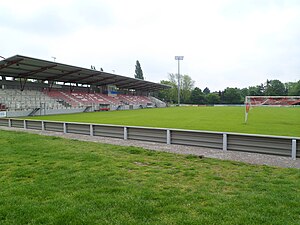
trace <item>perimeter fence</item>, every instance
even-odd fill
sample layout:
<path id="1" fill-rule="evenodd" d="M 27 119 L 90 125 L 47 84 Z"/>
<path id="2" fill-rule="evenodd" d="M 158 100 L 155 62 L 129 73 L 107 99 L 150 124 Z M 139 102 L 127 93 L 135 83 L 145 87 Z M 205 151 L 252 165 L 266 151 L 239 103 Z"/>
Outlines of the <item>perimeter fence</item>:
<path id="1" fill-rule="evenodd" d="M 46 131 L 95 136 L 117 138 L 127 140 L 134 140 L 172 144 L 191 146 L 195 146 L 225 151 L 233 151 L 257 153 L 290 157 L 293 159 L 300 158 L 300 137 L 275 136 L 221 132 L 216 132 L 178 129 L 144 127 L 100 124 L 80 123 L 70 122 L 50 121 L 34 120 L 18 119 L 0 118 L 0 126 Z"/>

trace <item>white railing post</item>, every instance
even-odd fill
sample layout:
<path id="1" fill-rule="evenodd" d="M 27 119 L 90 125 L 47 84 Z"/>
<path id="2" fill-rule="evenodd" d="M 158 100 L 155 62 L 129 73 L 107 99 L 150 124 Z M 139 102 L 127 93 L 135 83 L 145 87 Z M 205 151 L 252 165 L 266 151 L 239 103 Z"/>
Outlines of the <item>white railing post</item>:
<path id="1" fill-rule="evenodd" d="M 93 124 L 90 124 L 90 136 L 94 136 Z"/>
<path id="2" fill-rule="evenodd" d="M 26 129 L 27 129 L 26 119 L 25 121 L 24 119 L 23 124 L 23 128 Z"/>
<path id="3" fill-rule="evenodd" d="M 223 133 L 223 151 L 227 151 L 227 134 L 225 133 Z"/>
<path id="4" fill-rule="evenodd" d="M 12 125 L 11 119 L 8 119 L 8 126 L 11 127 Z"/>
<path id="5" fill-rule="evenodd" d="M 171 134 L 169 129 L 167 129 L 167 143 L 168 145 L 171 144 Z"/>
<path id="6" fill-rule="evenodd" d="M 67 127 L 66 123 L 63 123 L 63 133 L 65 133 L 66 135 L 67 131 Z"/>
<path id="7" fill-rule="evenodd" d="M 297 142 L 296 144 L 296 139 L 292 139 L 292 148 L 291 155 L 293 160 L 296 160 L 296 146 Z"/>
<path id="8" fill-rule="evenodd" d="M 43 120 L 41 125 L 42 127 L 42 131 L 46 130 L 45 129 L 45 125 Z"/>
<path id="9" fill-rule="evenodd" d="M 128 136 L 128 132 L 127 127 L 124 127 L 124 140 L 127 140 Z"/>

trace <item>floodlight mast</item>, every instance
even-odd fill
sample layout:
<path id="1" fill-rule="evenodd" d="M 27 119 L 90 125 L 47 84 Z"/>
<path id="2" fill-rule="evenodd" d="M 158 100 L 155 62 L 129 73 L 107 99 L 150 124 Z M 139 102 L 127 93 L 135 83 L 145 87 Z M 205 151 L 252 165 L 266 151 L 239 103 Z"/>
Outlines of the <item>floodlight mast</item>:
<path id="1" fill-rule="evenodd" d="M 180 106 L 180 60 L 183 60 L 184 56 L 175 56 L 175 60 L 179 61 L 178 62 L 178 106 Z"/>

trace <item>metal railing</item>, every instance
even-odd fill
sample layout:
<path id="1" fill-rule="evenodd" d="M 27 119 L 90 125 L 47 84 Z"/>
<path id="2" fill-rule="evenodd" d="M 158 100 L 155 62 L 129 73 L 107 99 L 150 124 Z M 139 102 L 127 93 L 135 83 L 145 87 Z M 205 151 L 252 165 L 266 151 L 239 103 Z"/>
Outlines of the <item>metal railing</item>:
<path id="1" fill-rule="evenodd" d="M 292 157 L 293 159 L 300 158 L 300 138 L 298 137 L 277 136 L 246 134 L 223 132 L 216 132 L 178 129 L 158 128 L 116 125 L 98 124 L 68 122 L 48 121 L 34 120 L 14 119 L 0 118 L 0 126 L 39 130 L 46 131 L 52 131 L 66 133 L 105 137 L 116 138 L 127 140 L 135 140 L 173 144 L 202 147 L 225 151 L 234 151 L 256 153 L 275 155 L 281 156 Z"/>

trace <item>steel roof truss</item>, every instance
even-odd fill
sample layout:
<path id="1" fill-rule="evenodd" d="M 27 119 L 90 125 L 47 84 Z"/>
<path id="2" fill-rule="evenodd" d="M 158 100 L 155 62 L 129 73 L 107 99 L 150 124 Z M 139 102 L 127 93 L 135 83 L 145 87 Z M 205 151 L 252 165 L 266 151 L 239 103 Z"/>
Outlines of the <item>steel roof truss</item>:
<path id="1" fill-rule="evenodd" d="M 151 86 L 151 84 L 142 84 L 141 85 L 137 85 L 131 86 L 133 85 L 130 86 L 126 86 L 129 88 L 137 88 L 144 87 Z M 120 87 L 122 87 L 121 85 Z"/>
<path id="2" fill-rule="evenodd" d="M 86 83 L 88 84 L 93 84 L 107 80 L 112 79 L 113 79 L 114 76 L 110 77 L 104 78 L 103 79 L 99 79 L 89 82 Z M 101 85 L 102 85 L 102 84 L 101 83 Z"/>
<path id="3" fill-rule="evenodd" d="M 100 85 L 104 86 L 102 85 L 116 84 L 116 83 L 124 81 L 128 79 L 129 78 L 125 79 L 116 80 L 112 82 L 107 82 Z"/>
<path id="4" fill-rule="evenodd" d="M 138 83 L 141 83 L 141 81 L 135 81 L 135 82 L 130 81 L 130 82 L 127 82 L 127 84 L 125 83 L 124 84 L 118 85 L 118 87 L 128 87 L 128 85 L 130 85 L 131 88 L 131 85 L 134 85 Z M 129 84 L 127 85 L 127 84 Z"/>
<path id="5" fill-rule="evenodd" d="M 75 70 L 69 71 L 63 74 L 59 75 L 46 78 L 44 79 L 47 80 L 55 80 L 63 77 L 69 75 L 82 71 L 81 69 L 79 69 Z"/>
<path id="6" fill-rule="evenodd" d="M 69 80 L 69 82 L 75 82 L 75 83 L 82 80 L 87 79 L 94 76 L 95 75 L 88 75 L 90 76 L 85 76 L 77 79 Z"/>
<path id="7" fill-rule="evenodd" d="M 20 74 L 19 73 L 19 77 L 23 77 L 23 78 L 27 77 L 26 78 L 32 75 L 45 71 L 45 70 L 53 68 L 57 66 L 58 65 L 50 65 L 52 66 L 48 66 L 42 67 L 36 70 Z"/>
<path id="8" fill-rule="evenodd" d="M 16 64 L 24 59 L 17 59 L 19 60 L 10 61 L 1 66 L 0 65 L 0 70 L 4 68 L 6 68 L 14 64 Z"/>

